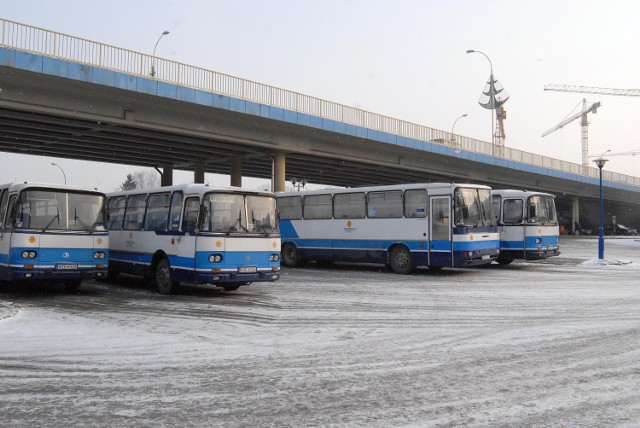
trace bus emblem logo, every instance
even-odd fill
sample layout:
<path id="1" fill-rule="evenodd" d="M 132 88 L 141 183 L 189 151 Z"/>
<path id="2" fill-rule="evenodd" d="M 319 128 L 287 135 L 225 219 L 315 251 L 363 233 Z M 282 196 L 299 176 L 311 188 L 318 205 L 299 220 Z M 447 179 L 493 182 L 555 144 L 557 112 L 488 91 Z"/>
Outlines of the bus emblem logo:
<path id="1" fill-rule="evenodd" d="M 346 227 L 350 227 L 348 228 L 352 227 L 352 222 L 349 220 L 346 225 L 348 226 Z"/>
<path id="2" fill-rule="evenodd" d="M 275 240 L 272 244 L 272 247 L 275 248 L 277 247 L 277 243 Z"/>
<path id="3" fill-rule="evenodd" d="M 96 242 L 98 245 L 102 244 L 102 239 L 100 238 L 99 237 L 96 241 Z"/>
<path id="4" fill-rule="evenodd" d="M 28 239 L 29 243 L 33 244 L 34 243 L 36 242 L 36 238 L 34 236 L 30 236 Z"/>
<path id="5" fill-rule="evenodd" d="M 220 248 L 222 244 L 221 241 L 216 241 L 216 247 Z"/>
<path id="6" fill-rule="evenodd" d="M 62 257 L 66 259 L 69 258 L 70 254 L 67 252 L 63 252 L 62 255 Z"/>

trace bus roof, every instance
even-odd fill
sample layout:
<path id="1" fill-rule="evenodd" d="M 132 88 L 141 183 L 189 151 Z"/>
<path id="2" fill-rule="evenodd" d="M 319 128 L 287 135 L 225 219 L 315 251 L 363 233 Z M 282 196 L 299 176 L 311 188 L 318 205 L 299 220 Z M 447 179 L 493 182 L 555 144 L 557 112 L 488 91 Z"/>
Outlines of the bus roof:
<path id="1" fill-rule="evenodd" d="M 541 196 L 547 196 L 555 198 L 555 195 L 549 193 L 536 191 L 531 191 L 515 189 L 493 189 L 492 192 L 493 194 L 508 198 L 516 198 L 520 197 L 524 198 L 536 195 Z"/>
<path id="2" fill-rule="evenodd" d="M 106 194 L 109 197 L 121 196 L 135 194 L 158 193 L 163 193 L 177 191 L 181 191 L 185 194 L 202 194 L 214 191 L 233 193 L 251 194 L 269 196 L 274 196 L 274 194 L 270 192 L 237 187 L 215 186 L 211 186 L 207 184 L 195 183 L 167 186 L 162 186 L 150 188 L 145 188 L 111 192 Z"/>
<path id="3" fill-rule="evenodd" d="M 14 182 L 12 183 L 7 183 L 0 185 L 0 189 L 8 189 L 12 192 L 18 192 L 27 189 L 31 188 L 48 189 L 54 190 L 73 191 L 89 193 L 93 193 L 98 195 L 105 196 L 104 192 L 99 191 L 96 189 L 92 189 L 79 186 L 66 185 L 62 184 L 41 183 L 33 182 Z"/>
<path id="4" fill-rule="evenodd" d="M 464 183 L 413 183 L 409 184 L 402 184 L 378 186 L 359 187 L 347 188 L 331 188 L 318 190 L 278 192 L 276 195 L 279 197 L 301 195 L 309 195 L 345 193 L 381 191 L 395 190 L 432 189 L 443 189 L 468 188 L 491 189 L 489 186 L 476 184 Z"/>

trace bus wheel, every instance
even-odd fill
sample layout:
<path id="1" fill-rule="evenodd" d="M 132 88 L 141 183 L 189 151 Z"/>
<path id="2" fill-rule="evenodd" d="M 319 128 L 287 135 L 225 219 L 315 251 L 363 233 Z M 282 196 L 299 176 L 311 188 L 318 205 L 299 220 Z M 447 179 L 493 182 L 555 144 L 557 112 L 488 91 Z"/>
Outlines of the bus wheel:
<path id="1" fill-rule="evenodd" d="M 499 258 L 496 260 L 498 264 L 503 265 L 507 265 L 513 262 L 515 260 L 513 259 Z"/>
<path id="2" fill-rule="evenodd" d="M 413 271 L 414 267 L 412 261 L 410 252 L 407 247 L 402 245 L 398 245 L 391 250 L 389 263 L 392 271 L 397 274 L 409 274 Z"/>
<path id="3" fill-rule="evenodd" d="M 155 267 L 153 281 L 155 289 L 161 294 L 171 294 L 174 290 L 174 284 L 171 278 L 169 261 L 165 258 L 161 258 L 157 263 Z"/>
<path id="4" fill-rule="evenodd" d="M 80 279 L 69 279 L 71 280 L 67 280 L 63 283 L 66 292 L 73 292 L 77 291 L 80 285 L 82 280 Z"/>
<path id="5" fill-rule="evenodd" d="M 281 250 L 282 256 L 282 261 L 281 259 L 283 265 L 289 267 L 295 267 L 300 265 L 301 263 L 297 249 L 295 245 L 291 243 L 285 243 Z"/>

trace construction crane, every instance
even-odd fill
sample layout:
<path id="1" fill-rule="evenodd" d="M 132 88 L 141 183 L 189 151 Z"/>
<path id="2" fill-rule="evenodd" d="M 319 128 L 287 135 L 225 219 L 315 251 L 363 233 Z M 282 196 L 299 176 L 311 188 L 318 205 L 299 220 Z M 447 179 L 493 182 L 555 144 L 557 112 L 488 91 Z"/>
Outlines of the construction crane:
<path id="1" fill-rule="evenodd" d="M 632 151 L 623 152 L 615 153 L 610 153 L 606 155 L 608 156 L 627 156 L 632 155 L 630 156 L 640 155 L 640 150 L 634 150 Z"/>
<path id="2" fill-rule="evenodd" d="M 552 84 L 544 85 L 544 90 L 547 91 L 573 92 L 578 93 L 589 93 L 602 95 L 625 96 L 640 96 L 640 89 L 622 89 L 604 88 L 583 86 Z"/>
<path id="3" fill-rule="evenodd" d="M 552 128 L 544 132 L 541 137 L 544 137 L 557 130 L 562 128 L 569 123 L 581 117 L 581 130 L 582 152 L 582 161 L 583 173 L 586 174 L 588 170 L 589 163 L 588 144 L 588 126 L 587 113 L 596 113 L 601 104 L 598 102 L 594 103 L 591 107 L 587 108 L 587 100 L 583 98 L 582 105 L 582 111 L 572 116 L 567 118 Z"/>
<path id="4" fill-rule="evenodd" d="M 625 89 L 607 88 L 583 86 L 555 84 L 548 84 L 543 87 L 545 91 L 573 92 L 576 93 L 589 93 L 602 95 L 621 96 L 640 96 L 640 89 Z M 588 163 L 588 143 L 587 128 L 588 124 L 586 120 L 585 104 L 587 100 L 583 100 L 582 143 L 582 155 L 583 171 Z M 548 131 L 543 136 L 553 131 L 552 130 Z"/>
<path id="5" fill-rule="evenodd" d="M 640 155 L 640 150 L 633 150 L 631 151 L 622 152 L 614 153 L 609 153 L 608 152 L 607 157 L 612 156 L 633 156 L 634 158 L 634 162 L 635 162 L 635 157 L 636 155 Z M 633 168 L 633 175 L 635 176 L 636 171 L 635 170 L 635 163 L 634 163 Z"/>

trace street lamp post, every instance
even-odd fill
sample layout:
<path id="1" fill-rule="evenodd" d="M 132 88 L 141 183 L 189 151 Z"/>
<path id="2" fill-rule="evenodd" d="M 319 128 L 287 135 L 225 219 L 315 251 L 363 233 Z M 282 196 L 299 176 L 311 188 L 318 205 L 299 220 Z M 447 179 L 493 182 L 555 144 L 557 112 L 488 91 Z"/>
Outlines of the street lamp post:
<path id="1" fill-rule="evenodd" d="M 603 158 L 604 154 L 611 150 L 607 150 L 603 155 L 596 159 L 594 161 L 599 169 L 599 211 L 600 209 L 599 218 L 599 230 L 598 253 L 598 257 L 600 260 L 604 259 L 604 239 L 603 216 L 604 212 L 603 207 L 603 189 L 602 170 L 605 164 L 608 160 Z"/>
<path id="2" fill-rule="evenodd" d="M 67 184 L 66 175 L 63 169 L 60 165 L 57 164 L 52 162 L 51 165 L 53 166 L 57 166 L 61 171 L 63 175 L 64 179 L 65 186 Z"/>
<path id="3" fill-rule="evenodd" d="M 154 47 L 153 51 L 151 68 L 150 75 L 155 78 L 155 68 L 154 66 L 156 51 L 158 44 L 162 37 L 169 34 L 169 31 L 165 30 L 160 36 L 157 41 Z"/>
<path id="4" fill-rule="evenodd" d="M 294 187 L 297 188 L 297 191 L 300 192 L 301 187 L 304 188 L 306 184 L 306 179 L 303 178 L 303 179 L 292 178 L 291 181 Z"/>
<path id="5" fill-rule="evenodd" d="M 454 122 L 452 126 L 451 133 L 451 141 L 453 142 L 457 141 L 455 140 L 454 129 L 456 124 L 458 120 L 464 117 L 467 117 L 467 114 L 465 113 L 457 118 Z"/>
<path id="6" fill-rule="evenodd" d="M 467 54 L 472 53 L 478 53 L 484 56 L 488 61 L 490 65 L 490 82 L 492 82 L 494 78 L 493 77 L 493 68 L 492 63 L 489 57 L 483 52 L 475 50 L 467 50 L 466 52 Z M 491 141 L 493 148 L 494 151 L 495 149 L 494 139 L 495 129 L 495 109 L 493 108 L 490 110 L 492 111 L 491 122 Z"/>

